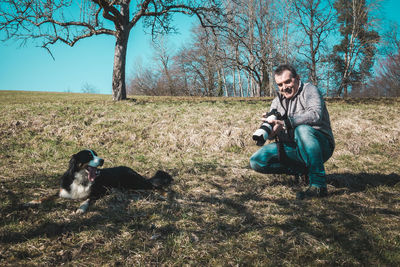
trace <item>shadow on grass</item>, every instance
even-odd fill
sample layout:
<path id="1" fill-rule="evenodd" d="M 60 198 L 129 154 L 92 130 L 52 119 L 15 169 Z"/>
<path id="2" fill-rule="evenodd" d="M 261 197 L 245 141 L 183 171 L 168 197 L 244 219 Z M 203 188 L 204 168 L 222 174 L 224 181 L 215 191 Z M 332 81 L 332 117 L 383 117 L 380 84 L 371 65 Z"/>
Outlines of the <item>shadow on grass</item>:
<path id="1" fill-rule="evenodd" d="M 327 183 L 339 189 L 342 188 L 346 188 L 346 191 L 355 192 L 360 192 L 364 191 L 368 188 L 372 188 L 382 186 L 394 186 L 400 182 L 400 175 L 393 173 L 389 174 L 369 173 L 334 173 L 332 174 L 328 174 L 326 178 L 327 179 Z M 268 186 L 275 186 L 279 185 L 291 187 L 296 185 L 294 179 L 291 175 L 275 175 L 274 179 L 269 181 Z"/>
<path id="2" fill-rule="evenodd" d="M 327 183 L 332 185 L 337 188 L 348 188 L 352 192 L 360 192 L 372 187 L 387 186 L 393 186 L 400 182 L 400 175 L 393 173 L 387 175 L 376 173 L 335 173 L 327 175 Z"/>
<path id="3" fill-rule="evenodd" d="M 1 214 L 5 214 L 17 210 L 21 210 L 25 209 L 23 203 L 35 199 L 34 195 L 38 190 L 43 193 L 44 191 L 53 189 L 53 190 L 57 188 L 59 183 L 59 178 L 61 175 L 56 176 L 50 175 L 33 174 L 30 176 L 25 176 L 17 178 L 12 180 L 0 181 L 0 203 L 2 203 L 0 210 Z"/>
<path id="4" fill-rule="evenodd" d="M 400 249 L 396 244 L 400 240 L 396 236 L 398 232 L 400 212 L 396 207 L 400 202 L 398 194 L 392 193 L 390 187 L 394 186 L 400 182 L 400 176 L 396 174 L 387 175 L 362 173 L 358 174 L 345 173 L 328 175 L 328 183 L 338 188 L 347 188 L 340 194 L 335 194 L 327 198 L 309 201 L 300 201 L 272 196 L 266 196 L 247 186 L 247 190 L 239 190 L 247 185 L 238 185 L 238 191 L 243 191 L 240 195 L 233 197 L 219 197 L 203 196 L 199 201 L 214 205 L 218 203 L 218 218 L 211 223 L 203 222 L 206 230 L 215 233 L 215 238 L 235 240 L 239 240 L 236 249 L 241 249 L 245 251 L 249 247 L 257 248 L 258 252 L 266 255 L 273 265 L 285 262 L 291 262 L 295 264 L 308 263 L 343 265 L 368 265 L 372 264 L 395 265 L 400 263 L 399 257 Z M 341 197 L 346 191 L 351 193 L 367 191 L 368 189 L 381 186 L 379 193 L 365 194 L 358 200 L 358 195 Z M 261 233 L 261 242 L 257 239 L 246 241 L 248 235 Z M 240 223 L 232 223 L 222 218 L 237 217 L 232 222 L 240 221 Z M 282 180 L 284 185 L 293 185 L 287 177 Z M 269 207 L 261 216 L 260 211 L 265 207 Z M 276 180 L 269 184 L 281 186 Z M 250 258 L 248 264 L 253 263 Z"/>
<path id="5" fill-rule="evenodd" d="M 26 203 L 39 197 L 34 195 L 34 192 L 40 189 L 40 197 L 46 197 L 46 191 L 51 191 L 58 188 L 58 180 L 55 176 L 40 176 L 32 175 L 32 177 L 22 177 L 0 183 L 0 244 L 6 245 L 20 243 L 39 237 L 50 238 L 58 237 L 72 232 L 77 233 L 91 229 L 101 229 L 105 225 L 111 223 L 117 225 L 141 216 L 140 214 L 131 214 L 127 212 L 131 200 L 135 201 L 139 199 L 148 197 L 154 192 L 131 193 L 137 191 L 130 191 L 124 192 L 118 191 L 117 195 L 124 196 L 120 199 L 109 198 L 103 205 L 91 204 L 89 211 L 93 208 L 97 212 L 91 215 L 74 214 L 74 212 L 79 206 L 82 200 L 75 200 L 59 199 L 46 201 L 39 205 L 35 206 L 26 206 Z M 152 227 L 144 224 L 131 226 L 138 228 L 151 230 Z M 71 214 L 61 214 L 68 219 L 63 221 L 57 216 L 61 213 L 55 211 L 69 212 Z M 53 183 L 56 178 L 57 183 Z M 116 195 L 112 193 L 109 195 Z"/>
<path id="6" fill-rule="evenodd" d="M 298 201 L 278 195 L 264 193 L 271 187 L 282 188 L 277 181 L 265 184 L 263 180 L 239 180 L 234 183 L 237 194 L 228 195 L 223 193 L 232 184 L 217 183 L 211 180 L 207 182 L 221 193 L 215 195 L 204 193 L 196 196 L 188 194 L 184 191 L 176 194 L 176 199 L 171 199 L 161 210 L 159 205 L 130 213 L 127 210 L 130 201 L 119 201 L 107 199 L 107 204 L 96 208 L 97 212 L 90 216 L 73 216 L 69 222 L 59 222 L 47 218 L 34 225 L 12 231 L 1 231 L 0 242 L 7 245 L 24 242 L 30 239 L 41 237 L 52 239 L 70 233 L 78 233 L 83 231 L 101 229 L 107 224 L 113 224 L 112 230 L 108 229 L 105 234 L 111 236 L 118 234 L 122 225 L 126 225 L 136 233 L 143 232 L 150 238 L 154 233 L 159 234 L 156 242 L 162 242 L 166 246 L 171 243 L 171 239 L 179 237 L 183 233 L 193 237 L 193 247 L 189 246 L 190 253 L 205 255 L 204 264 L 210 258 L 219 258 L 229 255 L 241 260 L 242 265 L 251 265 L 265 258 L 270 265 L 286 263 L 290 264 L 351 265 L 396 265 L 399 261 L 396 255 L 400 253 L 394 233 L 398 233 L 399 223 L 391 220 L 400 216 L 400 211 L 390 204 L 395 202 L 398 206 L 399 198 L 381 199 L 375 195 L 362 194 L 363 199 L 358 200 L 358 196 L 347 196 L 345 192 L 362 192 L 370 188 L 382 186 L 381 194 L 391 197 L 390 188 L 400 182 L 400 175 L 338 173 L 327 175 L 328 183 L 338 189 L 345 188 L 344 192 L 318 201 Z M 2 211 L 9 219 L 1 223 L 1 227 L 36 215 L 32 210 L 18 209 L 18 199 L 23 193 L 9 193 L 2 197 L 9 202 Z M 63 203 L 56 207 L 45 207 L 37 212 L 37 216 L 46 216 L 45 212 L 61 208 L 73 210 L 78 206 L 78 202 L 73 202 L 74 209 Z M 153 213 L 166 223 L 158 228 L 152 225 L 150 217 Z M 185 227 L 181 220 L 198 227 Z M 171 257 L 170 252 L 166 247 L 164 257 Z M 281 184 L 290 185 L 289 179 L 285 178 Z M 140 211 L 148 214 L 140 217 Z M 147 246 L 156 246 L 148 241 Z M 197 243 L 199 251 L 190 248 L 196 248 Z"/>
<path id="7" fill-rule="evenodd" d="M 131 227 L 151 232 L 151 226 L 146 224 L 139 223 L 135 222 L 142 217 L 146 220 L 146 216 L 139 213 L 133 214 L 127 212 L 130 199 L 127 198 L 123 201 L 110 200 L 104 205 L 96 206 L 95 202 L 88 209 L 97 211 L 92 215 L 72 214 L 79 206 L 79 201 L 58 200 L 50 203 L 43 203 L 39 206 L 33 207 L 25 207 L 22 203 L 18 203 L 13 210 L 9 208 L 2 212 L 7 217 L 0 225 L 0 227 L 8 226 L 15 229 L 10 231 L 0 231 L 0 243 L 9 244 L 21 243 L 34 238 L 42 237 L 51 239 L 57 237 L 70 233 L 79 233 L 83 231 L 102 229 L 106 225 L 112 224 L 114 227 L 107 227 L 107 232 L 119 233 L 118 225 L 120 226 L 127 222 L 133 223 Z M 53 213 L 57 210 L 61 210 L 67 212 L 71 212 L 65 216 L 69 219 L 60 222 L 60 218 L 52 217 L 51 213 Z M 19 228 L 18 222 L 27 222 L 25 227 Z M 158 211 L 150 209 L 145 212 L 152 214 Z M 136 196 L 133 200 L 137 200 Z"/>

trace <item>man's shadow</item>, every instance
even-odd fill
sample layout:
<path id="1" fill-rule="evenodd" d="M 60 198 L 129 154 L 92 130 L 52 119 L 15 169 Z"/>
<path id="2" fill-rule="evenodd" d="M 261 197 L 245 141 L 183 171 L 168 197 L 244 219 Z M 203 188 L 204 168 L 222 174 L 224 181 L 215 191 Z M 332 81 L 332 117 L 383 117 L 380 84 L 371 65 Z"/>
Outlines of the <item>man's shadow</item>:
<path id="1" fill-rule="evenodd" d="M 341 192 L 360 192 L 364 191 L 368 188 L 372 188 L 382 186 L 394 186 L 400 182 L 400 175 L 393 173 L 388 174 L 374 173 L 330 173 L 332 174 L 327 174 L 326 178 L 327 184 L 342 190 L 338 190 L 335 194 L 337 195 Z M 276 175 L 275 179 L 273 179 L 265 186 L 278 185 L 276 184 L 292 187 L 304 186 L 309 185 L 304 183 L 300 184 L 293 179 L 293 175 Z"/>
<path id="2" fill-rule="evenodd" d="M 400 183 L 400 175 L 393 173 L 389 174 L 371 173 L 335 173 L 327 175 L 327 183 L 337 188 L 347 188 L 351 192 L 358 192 L 365 191 L 367 188 L 383 186 L 394 186 L 398 183 Z"/>

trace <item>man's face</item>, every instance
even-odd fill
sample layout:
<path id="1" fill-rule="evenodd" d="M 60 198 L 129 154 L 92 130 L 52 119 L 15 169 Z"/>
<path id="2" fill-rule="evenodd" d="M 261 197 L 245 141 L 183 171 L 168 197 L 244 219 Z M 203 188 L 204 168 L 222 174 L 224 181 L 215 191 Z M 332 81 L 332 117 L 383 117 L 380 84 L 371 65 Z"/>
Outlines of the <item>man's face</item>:
<path id="1" fill-rule="evenodd" d="M 280 92 L 286 99 L 290 99 L 291 98 L 295 95 L 298 90 L 299 86 L 299 78 L 293 78 L 291 73 L 289 70 L 285 70 L 279 75 L 275 75 L 275 80 L 277 85 Z"/>

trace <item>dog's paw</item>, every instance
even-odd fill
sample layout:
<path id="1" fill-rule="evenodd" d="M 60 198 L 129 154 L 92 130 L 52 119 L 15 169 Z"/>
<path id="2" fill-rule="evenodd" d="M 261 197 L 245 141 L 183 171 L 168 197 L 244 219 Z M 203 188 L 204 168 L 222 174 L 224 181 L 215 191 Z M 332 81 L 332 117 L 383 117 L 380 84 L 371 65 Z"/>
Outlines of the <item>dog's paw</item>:
<path id="1" fill-rule="evenodd" d="M 89 206 L 90 199 L 89 201 L 89 199 L 81 203 L 80 207 L 75 211 L 75 214 L 82 214 L 86 212 Z"/>
<path id="2" fill-rule="evenodd" d="M 24 207 L 36 207 L 40 205 L 41 203 L 41 201 L 39 200 L 33 200 L 29 202 L 23 204 Z"/>
<path id="3" fill-rule="evenodd" d="M 79 208 L 73 213 L 77 215 L 83 214 L 87 211 L 81 208 Z"/>

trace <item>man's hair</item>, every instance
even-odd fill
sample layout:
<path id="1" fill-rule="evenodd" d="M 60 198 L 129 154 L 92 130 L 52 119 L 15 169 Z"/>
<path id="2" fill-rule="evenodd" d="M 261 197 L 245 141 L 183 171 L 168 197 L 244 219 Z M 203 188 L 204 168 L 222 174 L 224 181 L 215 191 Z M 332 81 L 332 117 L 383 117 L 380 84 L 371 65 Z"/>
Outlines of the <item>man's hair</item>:
<path id="1" fill-rule="evenodd" d="M 281 64 L 283 65 L 279 65 L 274 71 L 275 75 L 280 75 L 286 70 L 290 71 L 292 76 L 292 78 L 297 78 L 298 76 L 298 75 L 295 68 L 291 65 L 287 64 Z"/>

